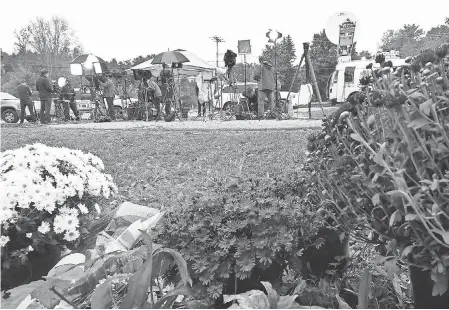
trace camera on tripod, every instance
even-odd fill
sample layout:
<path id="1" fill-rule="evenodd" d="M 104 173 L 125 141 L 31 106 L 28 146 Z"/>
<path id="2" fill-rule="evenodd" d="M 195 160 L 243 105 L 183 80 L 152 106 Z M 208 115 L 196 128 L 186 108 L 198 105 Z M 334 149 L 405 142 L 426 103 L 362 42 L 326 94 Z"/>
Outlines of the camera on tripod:
<path id="1" fill-rule="evenodd" d="M 59 94 L 60 90 L 60 86 L 59 86 L 57 81 L 52 81 L 52 93 L 57 94 Z"/>

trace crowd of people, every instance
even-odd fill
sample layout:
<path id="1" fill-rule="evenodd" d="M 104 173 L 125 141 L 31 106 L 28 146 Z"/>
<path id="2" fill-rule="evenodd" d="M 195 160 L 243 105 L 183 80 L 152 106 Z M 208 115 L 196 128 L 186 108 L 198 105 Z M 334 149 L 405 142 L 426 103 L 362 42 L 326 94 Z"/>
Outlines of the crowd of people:
<path id="1" fill-rule="evenodd" d="M 28 120 L 34 123 L 39 119 L 41 124 L 47 124 L 51 122 L 50 112 L 53 98 L 57 95 L 62 106 L 65 121 L 70 121 L 70 110 L 72 111 L 76 121 L 80 120 L 80 116 L 75 99 L 75 91 L 68 79 L 65 80 L 65 85 L 56 91 L 49 78 L 49 74 L 48 70 L 44 69 L 40 71 L 40 76 L 36 82 L 35 87 L 39 95 L 40 105 L 39 115 L 37 115 L 32 98 L 32 91 L 26 81 L 22 81 L 17 90 L 20 101 L 20 124 L 24 123 L 27 108 L 31 117 Z M 250 109 L 260 117 L 263 117 L 265 106 L 268 103 L 268 109 L 274 109 L 275 103 L 275 81 L 273 71 L 273 67 L 270 62 L 264 60 L 261 64 L 261 71 L 255 79 L 258 80 L 258 88 L 248 87 L 242 95 L 247 98 Z M 141 80 L 142 89 L 140 101 L 151 102 L 157 113 L 157 117 L 161 117 L 161 105 L 165 106 L 164 112 L 167 116 L 170 112 L 170 105 L 174 96 L 174 84 L 170 77 L 162 76 L 157 79 L 151 74 Z M 95 78 L 95 84 L 101 88 L 101 92 L 102 100 L 107 108 L 107 116 L 112 120 L 116 119 L 114 108 L 114 98 L 117 92 L 112 77 L 106 74 L 101 77 Z M 205 83 L 197 78 L 196 81 L 196 94 L 198 98 L 198 116 L 205 116 L 206 102 L 217 99 L 218 93 L 214 83 Z"/>

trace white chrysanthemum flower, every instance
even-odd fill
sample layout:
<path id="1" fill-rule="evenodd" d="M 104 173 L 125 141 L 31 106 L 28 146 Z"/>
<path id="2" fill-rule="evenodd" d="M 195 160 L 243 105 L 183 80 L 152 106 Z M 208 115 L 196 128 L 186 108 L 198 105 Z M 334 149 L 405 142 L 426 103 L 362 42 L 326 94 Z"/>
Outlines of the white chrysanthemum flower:
<path id="1" fill-rule="evenodd" d="M 31 238 L 32 237 L 32 233 L 27 233 L 26 236 L 27 238 Z"/>
<path id="2" fill-rule="evenodd" d="M 11 239 L 7 236 L 1 236 L 0 239 L 0 247 L 4 247 L 10 240 Z"/>
<path id="3" fill-rule="evenodd" d="M 88 214 L 89 212 L 88 208 L 83 204 L 81 203 L 79 203 L 77 207 L 78 207 L 82 215 L 83 214 Z"/>
<path id="4" fill-rule="evenodd" d="M 43 234 L 45 234 L 49 232 L 50 230 L 50 224 L 47 222 L 42 222 L 40 226 L 38 227 L 38 231 Z"/>
<path id="5" fill-rule="evenodd" d="M 98 204 L 97 202 L 94 206 L 94 207 L 96 211 L 96 212 L 100 214 L 101 213 L 101 209 L 99 205 Z"/>
<path id="6" fill-rule="evenodd" d="M 65 233 L 64 237 L 64 241 L 65 240 L 69 242 L 74 241 L 78 238 L 80 234 L 79 234 L 78 230 L 69 230 Z"/>
<path id="7" fill-rule="evenodd" d="M 79 227 L 79 220 L 76 216 L 70 215 L 65 215 L 64 218 L 65 226 L 66 230 L 74 230 Z"/>
<path id="8" fill-rule="evenodd" d="M 28 252 L 34 251 L 34 249 L 30 244 L 27 249 Z"/>

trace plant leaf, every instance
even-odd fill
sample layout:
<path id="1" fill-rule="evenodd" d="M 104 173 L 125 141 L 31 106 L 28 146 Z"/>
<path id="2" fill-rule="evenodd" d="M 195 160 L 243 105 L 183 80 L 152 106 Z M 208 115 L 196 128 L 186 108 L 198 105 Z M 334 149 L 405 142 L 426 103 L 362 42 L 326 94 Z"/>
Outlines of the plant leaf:
<path id="1" fill-rule="evenodd" d="M 411 252 L 412 254 L 412 251 L 414 247 L 413 245 L 411 246 L 409 246 L 405 247 L 403 251 L 402 252 L 401 257 L 403 258 L 407 258 L 407 257 Z"/>
<path id="2" fill-rule="evenodd" d="M 275 309 L 277 308 L 277 304 L 279 300 L 279 297 L 277 293 L 272 287 L 271 283 L 262 281 L 261 282 L 264 286 L 267 292 L 269 303 L 270 305 L 270 309 Z"/>
<path id="3" fill-rule="evenodd" d="M 396 210 L 391 216 L 389 221 L 389 225 L 391 228 L 394 224 L 402 219 L 402 216 L 400 212 L 398 211 L 400 210 Z"/>
<path id="4" fill-rule="evenodd" d="M 147 258 L 144 264 L 139 271 L 134 274 L 130 281 L 128 291 L 125 296 L 120 306 L 120 309 L 126 309 L 141 308 L 146 301 L 146 297 L 149 287 L 151 283 L 152 273 L 152 255 L 153 251 L 152 246 L 152 240 L 150 236 L 145 232 L 141 231 L 142 235 L 145 240 L 147 251 Z"/>
<path id="5" fill-rule="evenodd" d="M 212 308 L 212 305 L 206 300 L 194 300 L 190 301 L 186 301 L 185 304 L 187 309 L 208 309 Z"/>
<path id="6" fill-rule="evenodd" d="M 11 295 L 7 298 L 1 298 L 1 308 L 6 309 L 16 309 L 19 304 L 38 287 L 42 285 L 46 281 L 41 280 L 35 281 L 34 281 L 28 284 L 22 285 L 8 291 L 6 292 Z"/>
<path id="7" fill-rule="evenodd" d="M 405 178 L 399 177 L 395 177 L 395 182 L 396 180 L 397 187 L 399 191 L 407 192 L 408 191 L 408 187 L 405 180 L 403 179 Z"/>
<path id="8" fill-rule="evenodd" d="M 303 279 L 301 279 L 300 282 L 296 288 L 295 287 L 294 294 L 296 294 L 301 295 L 307 286 L 307 281 Z"/>
<path id="9" fill-rule="evenodd" d="M 377 194 L 373 195 L 372 199 L 371 199 L 374 206 L 379 205 L 380 201 L 380 197 L 379 193 L 375 193 Z"/>
<path id="10" fill-rule="evenodd" d="M 295 308 L 294 305 L 295 301 L 298 296 L 299 295 L 292 295 L 288 296 L 280 296 L 277 305 L 277 309 L 291 309 Z"/>
<path id="11" fill-rule="evenodd" d="M 433 229 L 432 231 L 437 233 L 442 236 L 443 239 L 446 244 L 449 244 L 449 231 L 444 231 L 437 229 Z"/>
<path id="12" fill-rule="evenodd" d="M 369 296 L 371 283 L 371 275 L 368 268 L 365 268 L 363 276 L 360 282 L 360 285 L 358 295 L 358 309 L 368 309 Z"/>
<path id="13" fill-rule="evenodd" d="M 183 281 L 185 285 L 189 284 L 192 285 L 192 280 L 189 274 L 188 268 L 186 262 L 180 253 L 172 249 L 166 248 L 159 248 L 158 250 L 154 252 L 154 254 L 161 253 L 166 252 L 164 253 L 169 253 L 173 257 L 174 261 L 178 267 L 179 272 Z"/>
<path id="14" fill-rule="evenodd" d="M 223 303 L 227 303 L 234 300 L 237 301 L 240 309 L 269 309 L 269 301 L 267 295 L 263 292 L 259 290 L 252 290 L 250 291 L 236 295 L 223 295 L 223 299 L 224 299 Z"/>
<path id="15" fill-rule="evenodd" d="M 62 299 L 51 290 L 54 287 L 61 293 L 66 291 L 71 285 L 71 281 L 55 279 L 51 279 L 44 282 L 31 293 L 31 297 L 38 299 L 43 306 L 48 309 L 53 309 Z"/>
<path id="16" fill-rule="evenodd" d="M 364 139 L 357 133 L 352 133 L 350 136 L 352 139 L 357 141 L 361 143 L 366 143 Z"/>
<path id="17" fill-rule="evenodd" d="M 419 106 L 420 112 L 421 110 L 424 114 L 429 115 L 431 111 L 431 107 L 433 103 L 432 99 L 430 99 L 420 104 Z"/>
<path id="18" fill-rule="evenodd" d="M 189 286 L 183 285 L 180 281 L 180 286 L 175 289 L 162 297 L 157 301 L 153 307 L 154 309 L 158 309 L 162 307 L 165 303 L 166 301 L 170 301 L 170 297 L 174 297 L 173 301 L 169 304 L 171 305 L 176 300 L 177 296 L 181 295 L 186 296 L 190 296 L 191 294 L 191 289 Z M 166 305 L 165 304 L 164 309 Z"/>
<path id="19" fill-rule="evenodd" d="M 113 302 L 112 289 L 112 283 L 110 282 L 117 280 L 121 281 L 122 280 L 128 279 L 133 275 L 116 275 L 110 278 L 109 278 L 95 289 L 91 297 L 91 309 L 108 309 L 112 306 Z"/>
<path id="20" fill-rule="evenodd" d="M 398 271 L 398 269 L 396 259 L 393 258 L 393 259 L 386 260 L 384 264 L 384 267 L 390 280 L 393 280 L 394 276 Z"/>
<path id="21" fill-rule="evenodd" d="M 352 309 L 344 300 L 340 298 L 339 294 L 336 294 L 336 296 L 338 303 L 338 309 Z"/>
<path id="22" fill-rule="evenodd" d="M 431 277 L 434 282 L 434 285 L 432 291 L 432 296 L 437 296 L 442 295 L 447 291 L 449 279 L 448 274 L 444 273 L 439 273 L 436 267 L 434 268 L 433 268 L 431 273 Z"/>
<path id="23" fill-rule="evenodd" d="M 386 271 L 382 268 L 379 266 L 375 266 L 376 271 L 379 272 L 380 275 L 386 277 L 388 277 L 388 275 Z"/>

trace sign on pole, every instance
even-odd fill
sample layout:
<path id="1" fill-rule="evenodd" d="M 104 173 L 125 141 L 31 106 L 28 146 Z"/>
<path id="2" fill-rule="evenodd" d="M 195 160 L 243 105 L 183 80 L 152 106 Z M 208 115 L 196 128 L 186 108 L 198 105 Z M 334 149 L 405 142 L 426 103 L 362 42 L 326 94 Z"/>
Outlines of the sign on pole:
<path id="1" fill-rule="evenodd" d="M 239 40 L 238 43 L 238 53 L 241 54 L 251 54 L 251 49 L 250 40 Z"/>

